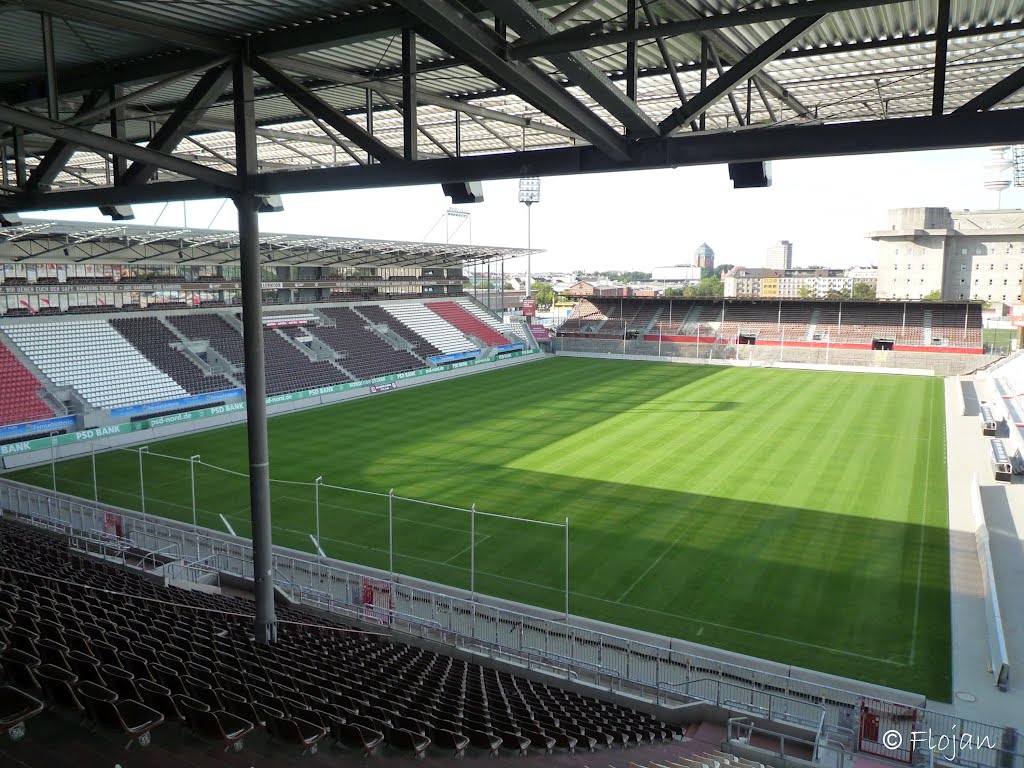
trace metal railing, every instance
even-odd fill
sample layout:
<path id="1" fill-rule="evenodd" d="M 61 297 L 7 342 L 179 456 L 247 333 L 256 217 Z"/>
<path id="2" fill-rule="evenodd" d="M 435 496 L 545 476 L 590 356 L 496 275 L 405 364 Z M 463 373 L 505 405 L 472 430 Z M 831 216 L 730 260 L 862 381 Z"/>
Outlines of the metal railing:
<path id="1" fill-rule="evenodd" d="M 581 682 L 666 705 L 701 699 L 780 721 L 823 729 L 840 725 L 859 712 L 862 692 L 806 681 L 780 665 L 778 672 L 714 658 L 674 647 L 613 634 L 566 620 L 563 616 L 522 605 L 499 603 L 490 598 L 397 575 L 393 581 L 385 571 L 327 560 L 309 554 L 274 546 L 273 557 L 275 585 L 293 601 L 351 620 L 369 620 L 389 625 L 392 630 L 421 637 Z M 157 518 L 0 478 L 0 507 L 19 519 L 68 534 L 104 533 L 112 515 L 122 527 L 122 536 L 132 542 L 163 542 L 150 555 L 177 545 L 179 552 L 199 552 L 191 567 L 195 573 L 213 571 L 253 580 L 252 550 L 247 540 L 169 520 Z M 937 731 L 962 722 L 925 710 L 923 717 Z M 1005 729 L 981 724 L 970 724 L 977 732 L 1001 736 Z M 369 587 L 386 598 L 381 604 L 367 603 L 365 589 Z M 925 699 L 909 696 L 898 704 L 924 709 Z M 964 766 L 996 764 L 977 751 L 978 763 L 963 761 Z"/>

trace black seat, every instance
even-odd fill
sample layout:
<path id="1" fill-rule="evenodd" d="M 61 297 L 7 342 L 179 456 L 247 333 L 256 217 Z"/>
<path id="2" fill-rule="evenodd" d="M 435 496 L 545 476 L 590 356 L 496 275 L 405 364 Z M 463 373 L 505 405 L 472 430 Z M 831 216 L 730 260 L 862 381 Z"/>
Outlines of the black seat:
<path id="1" fill-rule="evenodd" d="M 391 746 L 404 751 L 411 751 L 417 759 L 423 757 L 431 742 L 430 738 L 421 734 L 384 724 L 384 741 Z"/>
<path id="2" fill-rule="evenodd" d="M 454 732 L 450 730 L 441 728 L 431 728 L 428 734 L 435 745 L 445 748 L 449 748 L 453 750 L 453 757 L 457 758 L 464 755 L 466 749 L 470 743 L 470 738 L 462 734 Z"/>
<path id="3" fill-rule="evenodd" d="M 189 697 L 178 695 L 174 700 L 184 715 L 186 723 L 195 734 L 205 739 L 223 743 L 225 752 L 231 749 L 237 752 L 243 748 L 243 739 L 255 729 L 255 724 L 225 711 L 214 711 L 205 703 Z"/>
<path id="4" fill-rule="evenodd" d="M 40 713 L 44 707 L 43 703 L 26 693 L 10 686 L 2 686 L 0 690 L 0 734 L 7 734 L 12 741 L 19 741 L 25 734 L 25 722 Z"/>
<path id="5" fill-rule="evenodd" d="M 133 743 L 143 747 L 150 743 L 152 730 L 164 722 L 164 716 L 159 712 L 137 701 L 130 700 L 116 701 L 116 693 L 87 681 L 79 684 L 78 692 L 82 698 L 88 717 L 97 723 L 118 730 L 130 739 L 124 748 L 129 749 Z"/>
<path id="6" fill-rule="evenodd" d="M 343 745 L 362 749 L 364 756 L 370 756 L 384 740 L 384 733 L 353 723 L 346 723 L 336 718 L 331 719 L 331 732 L 334 739 Z"/>

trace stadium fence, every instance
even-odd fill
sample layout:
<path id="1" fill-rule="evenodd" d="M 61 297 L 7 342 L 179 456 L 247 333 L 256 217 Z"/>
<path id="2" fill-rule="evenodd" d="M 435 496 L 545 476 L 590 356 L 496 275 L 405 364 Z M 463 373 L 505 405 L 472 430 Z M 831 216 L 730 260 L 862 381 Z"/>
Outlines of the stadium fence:
<path id="1" fill-rule="evenodd" d="M 822 728 L 834 730 L 858 722 L 865 697 L 887 693 L 892 706 L 917 710 L 917 721 L 948 733 L 955 724 L 977 729 L 971 733 L 990 734 L 998 746 L 959 753 L 954 763 L 969 768 L 988 766 L 1019 767 L 1024 755 L 1014 730 L 968 722 L 926 709 L 925 697 L 858 683 L 847 689 L 815 680 L 815 673 L 772 662 L 761 662 L 763 669 L 695 652 L 703 647 L 622 629 L 636 638 L 610 632 L 611 625 L 557 614 L 396 574 L 393 580 L 386 571 L 334 561 L 277 546 L 273 550 L 275 586 L 293 601 L 347 619 L 380 624 L 395 631 L 460 648 L 484 656 L 662 704 L 678 704 L 696 700 L 722 700 L 738 710 L 762 717 L 765 709 L 808 720 L 822 707 Z M 106 544 L 105 557 L 117 562 L 128 562 L 130 549 L 136 562 L 166 562 L 165 577 L 207 583 L 220 579 L 253 579 L 252 551 L 248 540 L 54 491 L 0 478 L 0 510 L 11 517 L 77 538 Z M 801 702 L 807 711 L 794 709 Z"/>

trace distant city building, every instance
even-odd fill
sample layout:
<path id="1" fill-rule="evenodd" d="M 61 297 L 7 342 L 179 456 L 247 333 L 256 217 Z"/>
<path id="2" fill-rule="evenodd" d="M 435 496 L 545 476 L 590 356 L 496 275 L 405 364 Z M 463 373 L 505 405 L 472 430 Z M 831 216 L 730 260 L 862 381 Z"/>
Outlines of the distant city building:
<path id="1" fill-rule="evenodd" d="M 776 270 L 788 270 L 792 269 L 792 243 L 787 240 L 781 240 L 767 249 L 766 268 Z"/>
<path id="2" fill-rule="evenodd" d="M 878 298 L 919 299 L 938 290 L 944 300 L 977 300 L 1005 304 L 1017 302 L 1021 298 L 1024 269 L 1024 210 L 953 211 L 937 208 L 905 208 L 889 210 L 889 229 L 869 233 L 868 237 L 879 243 Z"/>
<path id="3" fill-rule="evenodd" d="M 603 296 L 601 297 L 627 297 L 631 295 L 631 288 L 619 285 L 598 285 L 594 283 L 586 281 L 581 281 L 572 285 L 566 292 L 569 296 L 576 297 Z"/>
<path id="4" fill-rule="evenodd" d="M 696 282 L 701 279 L 701 266 L 672 266 L 670 267 L 655 267 L 652 271 L 652 276 L 651 281 L 661 283 L 677 283 Z"/>
<path id="5" fill-rule="evenodd" d="M 874 270 L 870 268 L 836 269 L 799 269 L 781 270 L 758 268 L 735 267 L 724 276 L 724 293 L 725 297 L 778 298 L 790 299 L 797 298 L 822 298 L 840 293 L 851 297 L 854 285 L 861 282 L 875 284 Z"/>
<path id="6" fill-rule="evenodd" d="M 695 251 L 693 265 L 703 270 L 714 271 L 715 257 L 713 249 L 706 243 L 702 243 Z"/>

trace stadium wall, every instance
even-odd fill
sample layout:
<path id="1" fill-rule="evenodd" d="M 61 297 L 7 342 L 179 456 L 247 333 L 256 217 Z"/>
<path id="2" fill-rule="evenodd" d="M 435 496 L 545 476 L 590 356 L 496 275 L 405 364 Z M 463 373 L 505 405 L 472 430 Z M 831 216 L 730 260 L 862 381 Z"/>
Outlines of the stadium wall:
<path id="1" fill-rule="evenodd" d="M 246 419 L 244 400 L 209 408 L 135 422 L 127 422 L 78 431 L 52 438 L 44 437 L 0 446 L 0 466 L 4 470 L 11 470 L 88 454 L 95 450 L 104 450 L 148 443 L 188 433 L 205 431 L 237 423 L 244 423 Z M 409 376 L 400 380 L 363 382 L 354 388 L 321 393 L 316 390 L 269 397 L 267 409 L 269 417 L 371 396 L 398 389 L 418 386 L 540 360 L 547 356 L 533 349 L 520 353 L 487 360 L 474 360 L 443 366 L 444 370 L 426 369 L 422 375 Z"/>
<path id="2" fill-rule="evenodd" d="M 605 340 L 559 336 L 552 340 L 552 349 L 559 353 L 573 352 L 592 353 L 602 356 L 614 354 L 630 359 L 649 358 L 703 363 L 741 359 L 745 364 L 802 363 L 833 366 L 838 365 L 855 367 L 860 370 L 875 369 L 917 369 L 931 371 L 934 375 L 947 376 L 970 373 L 1000 359 L 999 355 L 946 353 L 839 348 L 835 346 L 815 348 L 801 348 L 790 344 L 771 346 L 760 343 L 753 345 L 737 345 L 714 342 L 713 337 L 701 338 L 700 343 L 681 343 L 623 339 Z"/>

